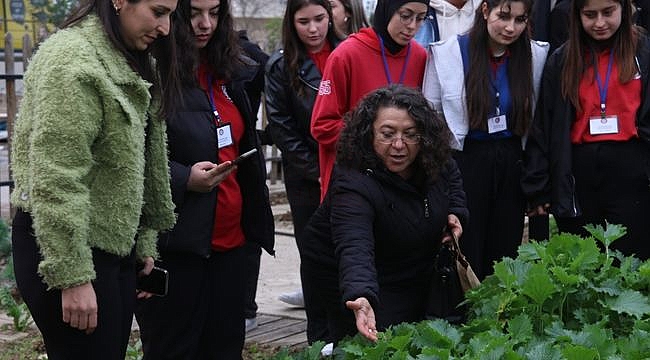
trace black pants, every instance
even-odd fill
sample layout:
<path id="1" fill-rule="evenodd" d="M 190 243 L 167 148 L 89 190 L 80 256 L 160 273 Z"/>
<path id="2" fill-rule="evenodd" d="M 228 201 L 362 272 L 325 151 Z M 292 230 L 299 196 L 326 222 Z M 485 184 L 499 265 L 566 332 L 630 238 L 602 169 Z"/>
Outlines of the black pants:
<path id="1" fill-rule="evenodd" d="M 357 332 L 354 315 L 352 311 L 346 308 L 342 302 L 342 298 L 339 288 L 338 270 L 334 267 L 328 267 L 321 264 L 311 264 L 307 262 L 301 262 L 301 277 L 306 308 L 311 309 L 320 309 L 324 317 L 318 319 L 320 328 L 314 329 L 314 320 L 308 317 L 308 326 L 307 337 L 310 344 L 320 340 L 321 341 L 337 343 L 346 336 L 354 336 Z M 311 333 L 309 324 L 311 320 Z"/>
<path id="2" fill-rule="evenodd" d="M 302 254 L 303 232 L 309 220 L 320 204 L 320 185 L 318 182 L 302 181 L 295 181 L 287 180 L 285 184 L 288 199 L 291 211 L 295 237 L 297 246 L 300 254 Z M 320 284 L 311 279 L 303 277 L 301 272 L 301 280 L 303 295 L 305 302 L 305 311 L 307 319 L 307 337 L 310 344 L 316 341 L 321 340 L 327 342 L 332 342 L 333 340 L 328 331 L 327 311 L 320 302 L 310 301 L 316 296 L 310 292 Z"/>
<path id="3" fill-rule="evenodd" d="M 480 141 L 469 139 L 465 140 L 464 151 L 454 154 L 462 175 L 470 217 L 469 226 L 465 227 L 460 243 L 462 249 L 480 280 L 493 272 L 493 262 L 500 260 L 503 256 L 513 257 L 517 255 L 516 251 L 522 240 L 524 222 L 525 200 L 520 184 L 522 155 L 520 138 Z"/>
<path id="4" fill-rule="evenodd" d="M 166 359 L 175 359 L 200 360 L 204 359 L 227 360 L 241 360 L 245 336 L 244 319 L 245 280 L 246 276 L 245 259 L 247 251 L 242 247 L 225 252 L 213 252 L 210 258 L 203 258 L 197 255 L 176 253 L 163 253 L 157 265 L 169 271 L 169 289 L 167 297 L 154 297 L 144 300 L 139 300 L 136 309 L 136 317 L 140 327 L 145 359 L 159 360 Z"/>
<path id="5" fill-rule="evenodd" d="M 648 259 L 650 255 L 650 192 L 648 174 L 650 162 L 650 150 L 640 141 L 635 140 L 627 142 L 607 142 L 577 145 L 573 146 L 572 158 L 577 202 L 583 214 L 576 218 L 556 218 L 559 231 L 579 234 L 584 236 L 588 234 L 582 227 L 587 224 L 600 224 L 604 225 L 606 221 L 612 224 L 619 224 L 627 227 L 627 235 L 613 243 L 612 248 L 621 250 L 626 255 L 636 254 L 640 259 Z"/>
<path id="6" fill-rule="evenodd" d="M 37 271 L 41 256 L 33 234 L 31 215 L 19 210 L 14 218 L 12 229 L 13 255 L 15 272 L 18 288 L 34 319 L 42 335 L 49 359 L 55 360 L 86 359 L 105 359 L 109 360 L 124 359 L 130 334 L 135 302 L 135 254 L 125 257 L 121 257 L 96 249 L 92 250 L 96 279 L 92 282 L 96 295 L 98 306 L 98 324 L 96 330 L 88 336 L 82 331 L 72 328 L 62 320 L 61 290 L 48 290 Z"/>
<path id="7" fill-rule="evenodd" d="M 244 246 L 245 250 L 246 273 L 245 286 L 246 286 L 245 293 L 244 315 L 246 319 L 251 319 L 256 317 L 258 307 L 256 300 L 257 287 L 259 276 L 261 256 L 261 248 L 259 244 L 251 242 L 247 242 Z"/>

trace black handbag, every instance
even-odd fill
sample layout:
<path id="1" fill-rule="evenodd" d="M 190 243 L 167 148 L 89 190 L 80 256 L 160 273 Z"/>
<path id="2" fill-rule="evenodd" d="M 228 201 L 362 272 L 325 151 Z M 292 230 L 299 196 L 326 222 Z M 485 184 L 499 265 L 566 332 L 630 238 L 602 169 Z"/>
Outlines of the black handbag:
<path id="1" fill-rule="evenodd" d="M 453 324 L 459 324 L 465 322 L 467 311 L 467 305 L 458 305 L 465 300 L 464 293 L 480 284 L 471 267 L 465 257 L 460 250 L 457 237 L 452 234 L 453 240 L 449 243 L 442 246 L 439 250 L 434 262 L 434 270 L 430 286 L 426 315 L 427 319 L 438 318 L 444 319 Z"/>
<path id="2" fill-rule="evenodd" d="M 460 283 L 456 265 L 456 252 L 448 246 L 441 246 L 435 259 L 434 264 L 434 270 L 430 286 L 426 314 L 427 319 L 439 318 L 446 320 L 452 324 L 459 324 L 464 322 L 466 318 L 466 306 L 458 306 L 464 299 L 464 293 Z"/>

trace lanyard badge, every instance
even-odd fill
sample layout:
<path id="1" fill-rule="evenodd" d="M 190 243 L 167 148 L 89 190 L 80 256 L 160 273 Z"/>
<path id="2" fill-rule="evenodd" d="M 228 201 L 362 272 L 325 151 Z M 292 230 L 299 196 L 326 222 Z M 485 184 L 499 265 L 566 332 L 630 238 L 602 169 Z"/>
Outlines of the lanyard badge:
<path id="1" fill-rule="evenodd" d="M 214 97 L 212 83 L 212 77 L 208 75 L 208 87 L 209 99 L 211 107 L 213 112 L 215 125 L 215 131 L 217 139 L 217 148 L 220 149 L 233 145 L 233 141 L 231 125 L 229 122 L 223 122 L 221 117 L 217 109 L 216 104 Z"/>

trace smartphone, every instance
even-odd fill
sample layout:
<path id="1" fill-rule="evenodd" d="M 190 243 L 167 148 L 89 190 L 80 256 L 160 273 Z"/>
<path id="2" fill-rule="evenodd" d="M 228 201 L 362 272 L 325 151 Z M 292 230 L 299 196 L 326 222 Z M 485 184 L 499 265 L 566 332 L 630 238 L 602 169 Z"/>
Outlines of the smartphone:
<path id="1" fill-rule="evenodd" d="M 139 290 L 148 292 L 158 296 L 166 296 L 168 291 L 168 271 L 155 265 L 149 275 L 140 276 L 138 273 L 136 283 L 136 289 Z"/>
<path id="2" fill-rule="evenodd" d="M 244 160 L 250 157 L 257 152 L 257 149 L 255 148 L 251 150 L 242 154 L 239 156 L 234 160 L 232 162 L 233 165 L 238 165 Z"/>

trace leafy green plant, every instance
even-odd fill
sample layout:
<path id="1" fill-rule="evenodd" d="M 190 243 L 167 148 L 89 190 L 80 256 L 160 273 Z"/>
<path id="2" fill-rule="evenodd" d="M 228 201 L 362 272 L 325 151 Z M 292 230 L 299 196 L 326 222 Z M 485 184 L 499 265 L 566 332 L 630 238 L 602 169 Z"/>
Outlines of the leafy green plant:
<path id="1" fill-rule="evenodd" d="M 8 225 L 4 219 L 0 218 L 0 258 L 8 256 L 11 254 L 11 249 L 10 230 Z"/>
<path id="2" fill-rule="evenodd" d="M 556 360 L 593 359 L 630 360 L 647 359 L 650 352 L 650 262 L 624 256 L 610 247 L 613 242 L 625 234 L 625 227 L 609 224 L 605 227 L 599 226 L 585 227 L 592 236 L 585 238 L 569 234 L 556 234 L 547 242 L 532 242 L 519 246 L 517 259 L 505 258 L 494 265 L 494 274 L 486 278 L 480 286 L 466 294 L 469 311 L 468 322 L 462 326 L 453 326 L 442 320 L 425 321 L 415 324 L 400 324 L 380 333 L 377 343 L 371 343 L 359 336 L 342 342 L 334 351 L 334 359 L 508 359 Z M 318 359 L 313 346 L 301 354 L 278 359 Z"/>
<path id="3" fill-rule="evenodd" d="M 6 311 L 7 315 L 13 318 L 13 326 L 15 331 L 21 332 L 26 330 L 33 322 L 29 311 L 26 304 L 24 302 L 18 303 L 14 298 L 10 287 L 6 286 L 2 286 L 0 289 L 0 303 Z"/>
<path id="4" fill-rule="evenodd" d="M 125 359 L 128 360 L 139 360 L 143 359 L 142 344 L 141 340 L 139 338 L 133 343 L 128 345 L 127 348 Z"/>

